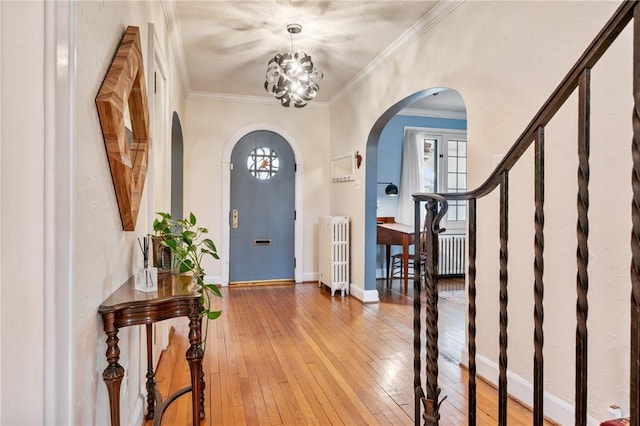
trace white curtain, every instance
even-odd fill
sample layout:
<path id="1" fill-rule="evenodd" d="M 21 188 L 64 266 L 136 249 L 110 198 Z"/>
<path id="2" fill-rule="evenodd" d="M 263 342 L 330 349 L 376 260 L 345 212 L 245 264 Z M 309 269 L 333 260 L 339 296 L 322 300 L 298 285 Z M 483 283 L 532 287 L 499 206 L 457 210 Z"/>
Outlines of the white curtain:
<path id="1" fill-rule="evenodd" d="M 424 173 L 423 168 L 424 146 L 422 131 L 415 129 L 406 129 L 404 135 L 402 157 L 402 164 L 401 177 L 399 189 L 398 209 L 396 218 L 396 222 L 412 226 L 414 225 L 414 205 L 412 197 L 413 193 L 423 192 Z"/>

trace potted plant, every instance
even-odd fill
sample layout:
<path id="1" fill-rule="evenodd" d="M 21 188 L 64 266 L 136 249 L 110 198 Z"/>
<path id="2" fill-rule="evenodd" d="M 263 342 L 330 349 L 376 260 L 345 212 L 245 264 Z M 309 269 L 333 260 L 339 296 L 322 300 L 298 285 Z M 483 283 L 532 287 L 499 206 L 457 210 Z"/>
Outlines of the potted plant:
<path id="1" fill-rule="evenodd" d="M 196 216 L 191 212 L 188 218 L 175 219 L 168 213 L 159 212 L 160 220 L 154 221 L 154 231 L 163 237 L 162 246 L 168 248 L 173 256 L 179 274 L 192 273 L 194 282 L 201 288 L 201 296 L 204 309 L 202 314 L 212 321 L 221 315 L 221 311 L 212 309 L 212 297 L 223 297 L 217 285 L 204 283 L 205 271 L 201 263 L 207 256 L 217 260 L 219 259 L 215 244 L 211 239 L 206 237 L 209 229 L 198 226 Z M 207 336 L 206 329 L 204 335 Z"/>
<path id="2" fill-rule="evenodd" d="M 173 272 L 174 267 L 172 255 L 170 248 L 162 244 L 163 241 L 167 239 L 173 238 L 173 229 L 172 231 L 173 221 L 170 213 L 158 212 L 159 217 L 154 220 L 153 225 L 154 235 L 151 236 L 152 241 L 153 259 L 153 266 L 158 268 L 158 273 L 160 274 Z"/>

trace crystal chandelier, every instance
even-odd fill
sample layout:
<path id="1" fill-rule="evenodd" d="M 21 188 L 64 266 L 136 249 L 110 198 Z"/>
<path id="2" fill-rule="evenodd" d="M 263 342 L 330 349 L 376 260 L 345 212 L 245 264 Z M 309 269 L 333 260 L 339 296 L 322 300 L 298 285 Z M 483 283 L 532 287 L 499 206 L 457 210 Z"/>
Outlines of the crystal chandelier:
<path id="1" fill-rule="evenodd" d="M 264 86 L 267 91 L 280 101 L 282 106 L 287 107 L 292 106 L 302 108 L 317 95 L 319 88 L 318 83 L 323 77 L 323 72 L 314 67 L 311 57 L 302 51 L 294 51 L 293 44 L 293 35 L 301 32 L 302 28 L 300 24 L 289 24 L 286 29 L 290 33 L 291 45 L 290 53 L 277 54 L 269 61 L 266 73 L 266 80 Z"/>

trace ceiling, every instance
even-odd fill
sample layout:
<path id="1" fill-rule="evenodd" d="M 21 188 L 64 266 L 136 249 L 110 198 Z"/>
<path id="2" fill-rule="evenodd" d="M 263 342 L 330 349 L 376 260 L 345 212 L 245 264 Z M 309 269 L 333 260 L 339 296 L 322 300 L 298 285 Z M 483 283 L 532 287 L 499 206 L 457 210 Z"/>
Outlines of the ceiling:
<path id="1" fill-rule="evenodd" d="M 455 6 L 456 2 L 383 0 L 375 1 L 304 1 L 300 0 L 276 1 L 198 1 L 178 0 L 168 3 L 168 14 L 174 42 L 177 48 L 183 81 L 189 94 L 225 97 L 257 97 L 277 103 L 264 89 L 265 73 L 268 61 L 277 53 L 284 53 L 290 49 L 290 36 L 286 29 L 288 23 L 302 24 L 302 32 L 293 38 L 295 50 L 302 50 L 311 56 L 314 63 L 324 74 L 315 102 L 328 102 L 339 97 L 345 88 L 354 83 L 376 65 L 420 36 L 441 16 Z M 429 101 L 444 100 L 445 96 L 435 96 Z"/>

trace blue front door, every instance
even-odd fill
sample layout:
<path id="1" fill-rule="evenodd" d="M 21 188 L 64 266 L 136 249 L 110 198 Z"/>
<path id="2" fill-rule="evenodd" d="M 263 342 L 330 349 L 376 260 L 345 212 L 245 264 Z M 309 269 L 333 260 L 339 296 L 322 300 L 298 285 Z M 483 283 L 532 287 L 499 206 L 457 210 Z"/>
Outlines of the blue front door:
<path id="1" fill-rule="evenodd" d="M 231 163 L 230 266 L 230 283 L 269 281 L 289 281 L 294 279 L 295 163 L 294 154 L 288 142 L 278 134 L 270 131 L 254 131 L 241 138 L 233 149 Z"/>

